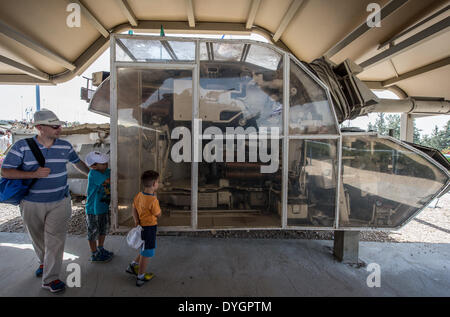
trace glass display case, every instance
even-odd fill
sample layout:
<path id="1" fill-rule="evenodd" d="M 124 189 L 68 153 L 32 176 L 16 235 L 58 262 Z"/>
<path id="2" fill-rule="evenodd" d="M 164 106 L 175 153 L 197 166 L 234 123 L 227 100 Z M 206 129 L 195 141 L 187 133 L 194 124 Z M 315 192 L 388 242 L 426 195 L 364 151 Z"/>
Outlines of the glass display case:
<path id="1" fill-rule="evenodd" d="M 134 35 L 111 35 L 111 76 L 102 83 L 92 99 L 89 110 L 111 116 L 112 222 L 115 229 L 126 228 L 132 225 L 132 199 L 142 188 L 140 177 L 145 170 L 156 170 L 160 175 L 160 186 L 157 192 L 163 215 L 159 222 L 160 230 L 261 229 L 322 229 L 357 230 L 398 227 L 407 222 L 449 185 L 449 172 L 422 153 L 398 141 L 371 134 L 341 135 L 328 90 L 307 67 L 290 54 L 270 44 L 245 40 L 193 39 Z"/>

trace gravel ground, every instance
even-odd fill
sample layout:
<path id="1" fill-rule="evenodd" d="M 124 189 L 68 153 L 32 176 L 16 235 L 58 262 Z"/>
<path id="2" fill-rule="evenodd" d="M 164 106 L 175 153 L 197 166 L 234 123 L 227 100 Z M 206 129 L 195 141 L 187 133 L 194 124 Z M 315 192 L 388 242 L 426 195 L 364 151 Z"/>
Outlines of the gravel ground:
<path id="1" fill-rule="evenodd" d="M 429 207 L 423 210 L 419 215 L 398 231 L 364 231 L 360 233 L 360 240 L 365 241 L 388 242 L 413 242 L 436 243 L 448 243 L 450 240 L 450 193 L 448 193 L 440 198 L 435 208 L 433 208 L 436 202 L 432 202 Z M 191 232 L 160 232 L 159 235 L 185 236 L 196 237 L 237 238 L 258 238 L 281 239 L 306 239 L 329 240 L 333 240 L 333 231 L 308 231 L 286 230 L 268 230 L 216 231 Z M 25 232 L 20 214 L 19 207 L 5 204 L 0 204 L 0 232 Z M 86 235 L 84 208 L 83 209 L 82 198 L 74 198 L 73 202 L 72 215 L 69 226 L 69 233 L 76 235 Z"/>

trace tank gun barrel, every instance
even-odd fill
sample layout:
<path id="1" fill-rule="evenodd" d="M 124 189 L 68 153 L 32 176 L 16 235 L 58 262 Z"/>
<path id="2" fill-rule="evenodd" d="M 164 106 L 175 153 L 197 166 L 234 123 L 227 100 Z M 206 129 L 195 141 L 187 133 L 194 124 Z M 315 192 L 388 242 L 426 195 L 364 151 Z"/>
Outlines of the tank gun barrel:
<path id="1" fill-rule="evenodd" d="M 398 113 L 419 114 L 450 114 L 450 101 L 439 98 L 408 97 L 404 99 L 379 99 L 379 102 L 373 105 L 364 107 L 361 110 L 361 115 L 363 115 L 372 112 Z"/>
<path id="2" fill-rule="evenodd" d="M 329 60 L 324 58 L 320 58 L 307 65 L 328 88 L 330 93 L 339 123 L 348 119 L 352 119 L 373 112 L 385 112 L 389 113 L 396 112 L 414 114 L 450 114 L 450 101 L 443 98 L 429 97 L 410 97 L 402 99 L 386 99 L 378 98 L 369 88 L 366 84 L 359 79 L 356 75 L 364 70 L 360 66 L 347 59 L 337 66 Z"/>

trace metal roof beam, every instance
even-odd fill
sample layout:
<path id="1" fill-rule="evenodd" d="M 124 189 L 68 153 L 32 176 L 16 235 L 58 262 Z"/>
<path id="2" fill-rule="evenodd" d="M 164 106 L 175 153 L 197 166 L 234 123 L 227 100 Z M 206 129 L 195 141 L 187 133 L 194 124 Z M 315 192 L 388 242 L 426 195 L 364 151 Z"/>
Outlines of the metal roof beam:
<path id="1" fill-rule="evenodd" d="M 116 2 L 122 12 L 128 20 L 132 26 L 136 26 L 138 25 L 138 21 L 133 11 L 126 0 L 116 0 Z"/>
<path id="2" fill-rule="evenodd" d="M 368 68 L 375 65 L 385 61 L 399 54 L 420 44 L 425 41 L 437 36 L 445 31 L 450 25 L 450 17 L 448 17 L 422 31 L 397 44 L 384 51 L 377 55 L 363 62 L 359 65 L 364 68 Z"/>
<path id="3" fill-rule="evenodd" d="M 187 12 L 188 22 L 190 27 L 195 27 L 195 18 L 194 14 L 193 1 L 191 0 L 186 0 L 186 4 Z"/>
<path id="4" fill-rule="evenodd" d="M 381 49 L 393 42 L 399 38 L 411 32 L 415 29 L 444 13 L 448 10 L 450 10 L 450 4 L 442 9 L 431 15 L 407 29 L 383 43 L 379 45 L 378 49 Z"/>
<path id="5" fill-rule="evenodd" d="M 189 33 L 197 32 L 202 33 L 209 33 L 222 34 L 225 32 L 232 34 L 251 34 L 250 30 L 245 29 L 245 26 L 241 23 L 212 22 L 200 22 L 196 23 L 195 29 L 189 27 L 188 22 L 166 21 L 153 21 L 143 20 L 145 21 L 140 21 L 138 27 L 132 28 L 137 32 L 153 32 L 159 34 L 161 25 L 163 24 L 164 30 L 178 31 L 176 32 L 183 31 Z M 124 24 L 117 26 L 118 29 Z M 116 31 L 113 32 L 117 33 Z"/>
<path id="6" fill-rule="evenodd" d="M 70 70 L 73 70 L 77 67 L 59 55 L 53 52 L 36 41 L 23 34 L 4 23 L 4 22 L 0 21 L 0 32 L 9 38 L 46 57 L 50 59 L 54 62 Z"/>
<path id="7" fill-rule="evenodd" d="M 251 29 L 253 26 L 255 18 L 261 2 L 261 0 L 253 0 L 251 6 L 247 20 L 246 27 L 246 29 Z"/>
<path id="8" fill-rule="evenodd" d="M 369 89 L 380 90 L 386 89 L 382 86 L 382 82 L 380 81 L 363 81 L 363 82 Z"/>
<path id="9" fill-rule="evenodd" d="M 285 30 L 295 15 L 302 4 L 304 0 L 294 0 L 296 1 L 292 2 L 290 6 L 282 19 L 280 24 L 278 28 L 273 37 L 273 41 L 276 42 L 278 41 Z"/>
<path id="10" fill-rule="evenodd" d="M 438 61 L 418 68 L 398 76 L 398 77 L 393 78 L 386 80 L 382 82 L 383 87 L 388 87 L 393 85 L 400 81 L 417 76 L 430 71 L 449 65 L 450 65 L 450 56 L 447 57 Z"/>
<path id="11" fill-rule="evenodd" d="M 37 85 L 35 84 L 51 86 L 49 85 L 55 86 L 55 83 L 48 81 L 39 80 L 34 77 L 24 74 L 3 74 L 5 75 L 0 75 L 0 84 L 15 85 Z"/>
<path id="12" fill-rule="evenodd" d="M 325 57 L 330 58 L 346 47 L 358 38 L 371 29 L 372 28 L 368 26 L 367 21 L 365 21 L 340 41 L 327 51 L 324 55 Z M 392 0 L 380 10 L 380 22 L 387 17 L 407 2 L 409 0 Z"/>
<path id="13" fill-rule="evenodd" d="M 81 11 L 84 15 L 90 24 L 96 28 L 105 38 L 109 37 L 109 33 L 106 29 L 90 11 L 78 0 L 72 0 L 76 3 L 80 5 Z"/>
<path id="14" fill-rule="evenodd" d="M 2 63 L 12 67 L 26 74 L 45 81 L 48 81 L 50 77 L 49 74 L 43 72 L 30 67 L 26 65 L 22 64 L 4 56 L 0 55 L 0 63 Z"/>

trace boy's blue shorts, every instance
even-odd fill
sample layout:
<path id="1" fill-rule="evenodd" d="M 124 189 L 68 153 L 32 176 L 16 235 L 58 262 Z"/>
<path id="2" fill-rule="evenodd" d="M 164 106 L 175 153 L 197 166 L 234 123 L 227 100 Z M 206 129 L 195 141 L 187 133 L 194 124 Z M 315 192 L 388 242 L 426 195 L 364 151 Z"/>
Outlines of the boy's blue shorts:
<path id="1" fill-rule="evenodd" d="M 157 227 L 156 225 L 154 226 L 144 226 L 142 227 L 143 229 L 141 233 L 141 237 L 144 242 L 140 254 L 141 255 L 145 257 L 153 257 L 155 252 L 156 244 L 156 237 Z"/>

